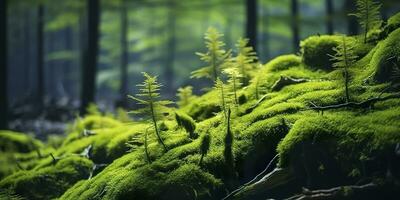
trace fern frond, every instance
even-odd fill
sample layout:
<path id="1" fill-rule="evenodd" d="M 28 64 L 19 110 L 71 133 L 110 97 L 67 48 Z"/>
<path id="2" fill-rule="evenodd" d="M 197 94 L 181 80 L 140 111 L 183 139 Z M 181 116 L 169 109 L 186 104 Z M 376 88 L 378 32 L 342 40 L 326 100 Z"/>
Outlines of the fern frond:
<path id="1" fill-rule="evenodd" d="M 219 33 L 215 28 L 210 27 L 205 34 L 205 41 L 207 52 L 205 53 L 196 53 L 200 58 L 203 61 L 208 65 L 198 70 L 192 72 L 191 78 L 212 78 L 215 82 L 219 76 L 220 72 L 223 67 L 223 65 L 228 58 L 230 58 L 231 52 L 224 50 L 225 44 L 222 40 L 223 34 Z"/>
<path id="2" fill-rule="evenodd" d="M 241 74 L 240 74 L 237 68 L 227 68 L 229 69 L 225 69 L 224 72 L 228 77 L 228 96 L 230 100 L 231 98 L 231 103 L 232 101 L 237 109 L 238 105 L 239 107 L 238 98 L 237 92 L 242 86 L 241 78 L 244 76 Z"/>
<path id="3" fill-rule="evenodd" d="M 382 22 L 381 18 L 380 13 L 381 4 L 372 0 L 357 0 L 356 7 L 357 5 L 357 12 L 349 15 L 357 17 L 359 22 L 361 26 L 364 30 L 364 43 L 368 42 L 367 41 L 367 35 L 368 31 L 378 27 L 381 26 Z"/>
<path id="4" fill-rule="evenodd" d="M 179 99 L 178 103 L 177 101 L 178 106 L 182 108 L 183 107 L 187 105 L 193 100 L 195 96 L 193 94 L 193 87 L 191 86 L 185 86 L 187 87 L 179 88 L 178 91 L 177 96 Z"/>
<path id="5" fill-rule="evenodd" d="M 160 96 L 159 92 L 162 85 L 157 82 L 157 76 L 151 76 L 143 71 L 143 75 L 145 79 L 142 84 L 138 84 L 139 89 L 140 93 L 136 95 L 136 97 L 132 96 L 128 96 L 129 98 L 138 102 L 140 104 L 145 106 L 130 113 L 140 114 L 146 116 L 152 123 L 154 127 L 159 143 L 163 145 L 165 151 L 168 151 L 162 139 L 161 138 L 159 129 L 157 123 L 158 121 L 163 119 L 166 114 L 171 112 L 171 109 L 167 107 L 169 105 L 173 103 L 171 101 L 167 101 L 159 100 Z"/>

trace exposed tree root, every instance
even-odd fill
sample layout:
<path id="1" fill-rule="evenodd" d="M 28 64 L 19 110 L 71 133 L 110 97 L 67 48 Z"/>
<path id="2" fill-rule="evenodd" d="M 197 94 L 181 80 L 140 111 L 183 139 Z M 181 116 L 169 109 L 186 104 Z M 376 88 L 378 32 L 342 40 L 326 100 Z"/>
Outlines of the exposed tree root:
<path id="1" fill-rule="evenodd" d="M 285 76 L 281 76 L 279 80 L 275 82 L 271 89 L 273 91 L 278 91 L 282 89 L 284 87 L 289 85 L 303 83 L 308 81 L 310 80 L 304 79 L 297 79 L 290 77 Z"/>
<path id="2" fill-rule="evenodd" d="M 378 185 L 377 185 L 373 183 L 369 183 L 367 184 L 358 186 L 358 185 L 341 186 L 328 189 L 316 190 L 309 190 L 305 188 L 303 188 L 303 194 L 301 194 L 295 195 L 286 199 L 287 200 L 309 200 L 330 199 L 340 199 L 345 197 L 349 195 L 349 194 L 354 195 L 358 193 L 365 192 L 378 189 Z"/>
<path id="3" fill-rule="evenodd" d="M 266 168 L 260 173 L 253 178 L 253 179 L 239 187 L 239 188 L 233 191 L 225 197 L 224 196 L 223 200 L 231 199 L 234 195 L 238 193 L 247 186 L 248 186 L 255 183 L 255 182 L 259 180 L 266 175 L 267 175 L 268 170 L 272 165 L 278 157 L 278 155 L 277 153 L 268 164 Z"/>
<path id="4" fill-rule="evenodd" d="M 350 102 L 339 104 L 334 105 L 322 106 L 317 105 L 312 102 L 310 102 L 311 106 L 309 108 L 313 110 L 320 111 L 330 110 L 334 109 L 347 108 L 361 108 L 365 109 L 373 107 L 374 104 L 378 102 L 387 100 L 391 99 L 400 98 L 400 93 L 395 93 L 397 94 L 393 94 L 383 97 L 382 98 L 380 94 L 378 97 L 374 97 L 361 102 Z"/>

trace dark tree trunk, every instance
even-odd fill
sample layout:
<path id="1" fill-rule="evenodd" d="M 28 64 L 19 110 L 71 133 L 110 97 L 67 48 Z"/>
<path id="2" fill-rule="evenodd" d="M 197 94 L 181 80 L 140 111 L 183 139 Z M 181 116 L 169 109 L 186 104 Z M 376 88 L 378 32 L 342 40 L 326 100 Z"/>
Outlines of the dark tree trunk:
<path id="1" fill-rule="evenodd" d="M 42 109 L 43 104 L 44 92 L 45 88 L 44 87 L 44 30 L 43 32 L 44 26 L 44 8 L 43 4 L 38 5 L 37 22 L 37 97 L 38 109 Z"/>
<path id="2" fill-rule="evenodd" d="M 89 104 L 95 102 L 96 79 L 97 65 L 98 47 L 99 29 L 99 23 L 100 13 L 99 14 L 100 5 L 99 0 L 87 0 L 87 23 L 88 31 L 87 36 L 84 41 L 85 43 L 83 53 L 83 58 L 84 60 L 82 68 L 81 87 L 81 105 L 80 112 L 82 115 L 86 114 L 86 109 Z"/>
<path id="3" fill-rule="evenodd" d="M 357 35 L 359 31 L 358 28 L 358 23 L 356 17 L 349 17 L 348 14 L 353 13 L 356 11 L 356 7 L 355 2 L 357 1 L 347 0 L 346 0 L 344 6 L 345 6 L 344 11 L 345 9 L 345 17 L 347 20 L 347 24 L 348 34 L 351 35 Z"/>
<path id="4" fill-rule="evenodd" d="M 1 26 L 0 35 L 0 48 L 2 53 L 0 53 L 0 97 L 1 95 L 0 102 L 0 129 L 7 129 L 8 127 L 8 111 L 7 78 L 7 0 L 0 0 L 0 28 Z"/>
<path id="5" fill-rule="evenodd" d="M 173 67 L 174 67 L 175 54 L 176 46 L 176 38 L 175 34 L 176 22 L 175 9 L 175 5 L 173 0 L 171 0 L 171 2 L 169 10 L 167 26 L 168 31 L 167 35 L 168 39 L 167 46 L 166 52 L 167 50 L 166 64 L 164 70 L 166 89 L 168 93 L 168 95 L 172 94 L 174 89 L 174 71 Z"/>
<path id="6" fill-rule="evenodd" d="M 292 36 L 293 48 L 294 52 L 297 52 L 299 48 L 300 39 L 299 32 L 299 11 L 298 0 L 291 0 L 291 13 L 292 21 L 291 25 L 292 31 Z"/>
<path id="7" fill-rule="evenodd" d="M 129 61 L 128 56 L 128 25 L 128 18 L 127 5 L 126 0 L 123 0 L 121 6 L 121 37 L 120 35 L 121 43 L 121 53 L 120 84 L 120 90 L 119 88 L 120 96 L 119 105 L 116 106 L 119 106 L 126 107 L 126 101 L 128 89 L 128 65 Z"/>
<path id="8" fill-rule="evenodd" d="M 256 52 L 257 50 L 257 28 L 258 23 L 257 6 L 257 0 L 247 0 L 246 3 L 246 13 L 247 17 L 246 28 L 246 36 L 249 40 L 249 45 L 253 47 Z"/>
<path id="9" fill-rule="evenodd" d="M 326 24 L 327 34 L 332 35 L 334 31 L 334 27 L 333 23 L 334 13 L 333 0 L 326 0 Z"/>

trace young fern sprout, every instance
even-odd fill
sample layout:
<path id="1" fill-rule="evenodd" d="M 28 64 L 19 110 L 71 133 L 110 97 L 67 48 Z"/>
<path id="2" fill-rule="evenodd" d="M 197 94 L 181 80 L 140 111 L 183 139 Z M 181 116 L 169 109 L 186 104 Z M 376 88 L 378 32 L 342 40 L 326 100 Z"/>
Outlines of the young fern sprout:
<path id="1" fill-rule="evenodd" d="M 215 82 L 214 89 L 218 91 L 219 95 L 220 102 L 219 103 L 220 108 L 223 113 L 224 119 L 225 121 L 227 118 L 227 104 L 225 87 L 226 87 L 222 80 L 220 78 L 216 78 L 218 79 Z"/>
<path id="2" fill-rule="evenodd" d="M 210 147 L 211 141 L 211 137 L 209 133 L 207 132 L 206 134 L 201 137 L 200 144 L 200 152 L 201 156 L 199 161 L 199 165 L 201 166 L 203 161 L 204 156 L 208 153 Z"/>
<path id="3" fill-rule="evenodd" d="M 356 7 L 357 5 L 357 12 L 349 15 L 357 17 L 360 24 L 363 29 L 364 33 L 364 43 L 367 43 L 367 37 L 368 31 L 378 27 L 380 26 L 382 22 L 381 18 L 380 13 L 381 4 L 373 0 L 357 0 Z"/>
<path id="4" fill-rule="evenodd" d="M 177 97 L 179 98 L 179 102 L 178 100 L 177 105 L 181 108 L 189 104 L 192 99 L 193 101 L 194 96 L 192 91 L 193 89 L 193 87 L 191 86 L 185 86 L 187 87 L 179 88 L 178 90 Z"/>
<path id="5" fill-rule="evenodd" d="M 249 39 L 240 38 L 237 42 L 236 47 L 238 51 L 238 52 L 237 56 L 231 59 L 235 68 L 237 68 L 239 73 L 241 74 L 241 81 L 243 85 L 247 85 L 249 81 L 251 76 L 250 72 L 255 68 L 255 64 L 258 59 L 256 53 L 253 48 L 254 47 L 248 46 L 249 40 Z"/>
<path id="6" fill-rule="evenodd" d="M 349 87 L 348 89 L 350 78 L 349 71 L 349 67 L 354 63 L 357 58 L 357 57 L 354 52 L 354 46 L 351 41 L 347 40 L 346 36 L 342 36 L 342 42 L 336 47 L 332 49 L 335 51 L 335 55 L 329 55 L 333 58 L 330 59 L 335 62 L 332 67 L 338 68 L 343 70 L 343 74 L 345 87 L 345 92 L 346 102 L 349 102 L 350 98 L 349 91 Z"/>
<path id="7" fill-rule="evenodd" d="M 224 35 L 220 33 L 214 28 L 210 27 L 205 34 L 205 36 L 207 51 L 206 53 L 196 53 L 200 58 L 203 61 L 208 65 L 204 67 L 192 72 L 191 78 L 204 78 L 202 77 L 213 79 L 211 80 L 216 81 L 223 66 L 226 60 L 230 58 L 231 52 L 224 50 L 225 43 L 221 39 Z"/>
<path id="8" fill-rule="evenodd" d="M 143 83 L 136 85 L 139 87 L 140 93 L 136 95 L 138 97 L 130 96 L 127 97 L 136 101 L 140 104 L 144 105 L 144 108 L 139 109 L 131 112 L 133 113 L 140 114 L 146 116 L 152 124 L 157 137 L 158 141 L 163 147 L 166 152 L 168 150 L 162 139 L 160 135 L 160 130 L 157 123 L 160 120 L 164 117 L 164 113 L 168 113 L 170 111 L 167 106 L 173 103 L 170 101 L 165 101 L 159 100 L 161 94 L 159 93 L 161 85 L 157 81 L 157 77 L 148 75 L 147 73 L 143 72 L 145 79 Z"/>
<path id="9" fill-rule="evenodd" d="M 237 109 L 238 105 L 239 107 L 239 104 L 237 92 L 241 87 L 242 85 L 241 79 L 239 78 L 242 78 L 242 74 L 240 74 L 236 68 L 228 68 L 224 70 L 224 73 L 227 74 L 228 78 L 229 96 L 231 96 L 232 101 Z"/>
<path id="10" fill-rule="evenodd" d="M 178 127 L 181 127 L 185 129 L 185 131 L 189 134 L 189 138 L 194 139 L 196 138 L 196 132 L 195 134 L 196 125 L 195 121 L 188 115 L 182 112 L 175 111 L 175 119 L 177 123 Z"/>
<path id="11" fill-rule="evenodd" d="M 230 123 L 230 119 L 231 111 L 229 107 L 227 114 L 227 121 L 226 125 L 227 125 L 225 138 L 224 139 L 224 156 L 226 164 L 233 169 L 234 163 L 232 148 L 234 138 L 233 134 L 231 130 Z"/>

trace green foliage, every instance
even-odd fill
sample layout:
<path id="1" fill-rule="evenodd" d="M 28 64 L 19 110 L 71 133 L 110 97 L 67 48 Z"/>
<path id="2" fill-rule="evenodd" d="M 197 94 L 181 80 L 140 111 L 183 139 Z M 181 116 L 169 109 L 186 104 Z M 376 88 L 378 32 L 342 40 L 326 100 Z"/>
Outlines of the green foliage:
<path id="1" fill-rule="evenodd" d="M 228 119 L 227 118 L 227 111 L 228 107 L 227 96 L 226 86 L 223 81 L 219 78 L 217 78 L 217 79 L 215 82 L 214 89 L 217 90 L 218 93 L 219 105 L 220 108 L 222 112 L 223 111 L 224 120 Z"/>
<path id="2" fill-rule="evenodd" d="M 186 113 L 180 112 L 176 111 L 178 112 L 175 112 L 175 118 L 177 123 L 179 127 L 183 127 L 188 134 L 191 139 L 195 139 L 196 137 L 195 131 L 196 127 L 196 124 L 194 120 L 188 115 Z"/>
<path id="3" fill-rule="evenodd" d="M 200 142 L 200 151 L 201 157 L 199 161 L 199 165 L 201 166 L 203 161 L 204 156 L 207 154 L 210 148 L 211 141 L 211 137 L 209 133 L 208 132 L 202 136 Z"/>
<path id="4" fill-rule="evenodd" d="M 335 54 L 333 55 L 331 60 L 335 62 L 333 65 L 333 67 L 342 69 L 343 70 L 343 74 L 345 86 L 345 90 L 346 100 L 348 103 L 350 99 L 349 93 L 349 89 L 348 87 L 350 79 L 349 69 L 354 63 L 357 58 L 357 57 L 354 52 L 354 46 L 351 42 L 350 40 L 346 39 L 346 37 L 342 35 L 342 43 L 332 49 L 335 51 Z"/>
<path id="5" fill-rule="evenodd" d="M 357 12 L 353 14 L 350 14 L 358 18 L 358 20 L 361 26 L 364 30 L 364 43 L 367 43 L 367 35 L 369 31 L 380 26 L 382 22 L 381 20 L 380 13 L 381 4 L 373 0 L 357 0 Z"/>
<path id="6" fill-rule="evenodd" d="M 87 115 L 94 115 L 101 116 L 102 114 L 98 107 L 95 103 L 90 103 L 86 109 Z"/>
<path id="7" fill-rule="evenodd" d="M 205 43 L 208 51 L 205 53 L 197 53 L 200 57 L 201 60 L 205 62 L 207 66 L 192 72 L 192 78 L 203 78 L 203 77 L 212 79 L 212 80 L 216 81 L 220 74 L 224 64 L 226 60 L 230 58 L 231 52 L 223 49 L 225 45 L 221 40 L 224 35 L 220 33 L 214 28 L 210 27 L 205 34 L 205 38 L 206 42 Z"/>
<path id="8" fill-rule="evenodd" d="M 299 66 L 301 63 L 301 57 L 298 56 L 293 54 L 290 54 L 286 55 L 282 55 L 275 58 L 269 62 L 268 63 L 265 67 L 266 68 L 270 71 L 274 72 L 277 71 L 281 71 L 289 69 L 289 68 Z"/>
<path id="9" fill-rule="evenodd" d="M 235 106 L 237 109 L 239 105 L 238 96 L 238 91 L 242 86 L 242 82 L 241 78 L 244 76 L 235 68 L 228 68 L 224 70 L 224 73 L 227 74 L 228 78 L 228 85 L 227 83 L 228 91 L 228 95 L 231 103 L 232 102 Z"/>
<path id="10" fill-rule="evenodd" d="M 329 56 L 334 54 L 333 48 L 337 47 L 341 41 L 341 36 L 321 35 L 323 36 L 312 36 L 306 39 L 300 43 L 302 57 L 304 64 L 310 67 L 318 69 L 323 69 L 328 70 L 332 69 L 333 60 L 331 62 Z"/>
<path id="11" fill-rule="evenodd" d="M 195 97 L 192 92 L 193 88 L 192 86 L 187 86 L 182 88 L 182 87 L 178 89 L 178 93 L 177 96 L 179 99 L 179 101 L 177 103 L 180 108 L 184 107 L 185 106 L 189 105 L 189 104 Z"/>
<path id="12" fill-rule="evenodd" d="M 167 106 L 173 103 L 169 101 L 163 101 L 157 100 L 161 97 L 159 93 L 161 85 L 157 81 L 157 76 L 151 76 L 144 72 L 143 75 L 145 79 L 143 83 L 138 85 L 140 92 L 137 96 L 139 97 L 128 96 L 132 99 L 136 101 L 140 104 L 145 106 L 144 108 L 133 111 L 133 113 L 143 114 L 149 118 L 153 126 L 159 142 L 163 147 L 166 152 L 167 148 L 164 143 L 161 137 L 159 128 L 157 122 L 163 119 L 163 115 L 167 112 L 169 112 Z"/>
<path id="13" fill-rule="evenodd" d="M 251 72 L 255 69 L 256 63 L 258 59 L 256 55 L 256 53 L 251 46 L 248 46 L 249 41 L 248 39 L 240 38 L 235 45 L 238 51 L 236 56 L 230 59 L 230 62 L 232 62 L 228 64 L 233 66 L 231 67 L 237 69 L 238 76 L 239 74 L 241 78 L 241 83 L 242 83 L 247 86 L 249 81 L 252 76 Z"/>
<path id="14" fill-rule="evenodd" d="M 384 31 L 381 33 L 384 34 L 384 37 L 388 36 L 390 33 L 399 28 L 400 28 L 400 12 L 396 14 L 388 19 L 387 24 L 384 28 Z"/>

